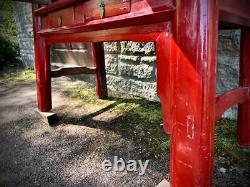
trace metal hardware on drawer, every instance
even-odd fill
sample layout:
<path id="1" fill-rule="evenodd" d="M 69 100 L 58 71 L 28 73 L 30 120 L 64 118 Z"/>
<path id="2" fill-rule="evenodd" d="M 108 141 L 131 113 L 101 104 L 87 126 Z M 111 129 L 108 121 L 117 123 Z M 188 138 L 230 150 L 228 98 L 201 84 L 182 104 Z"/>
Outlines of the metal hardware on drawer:
<path id="1" fill-rule="evenodd" d="M 56 17 L 57 23 L 57 24 L 59 27 L 62 26 L 62 16 L 58 16 Z"/>
<path id="2" fill-rule="evenodd" d="M 120 10 L 125 11 L 127 10 L 127 7 L 124 7 L 120 8 Z"/>
<path id="3" fill-rule="evenodd" d="M 105 4 L 104 0 L 100 0 L 99 3 L 99 13 L 101 18 L 103 18 L 105 13 Z"/>

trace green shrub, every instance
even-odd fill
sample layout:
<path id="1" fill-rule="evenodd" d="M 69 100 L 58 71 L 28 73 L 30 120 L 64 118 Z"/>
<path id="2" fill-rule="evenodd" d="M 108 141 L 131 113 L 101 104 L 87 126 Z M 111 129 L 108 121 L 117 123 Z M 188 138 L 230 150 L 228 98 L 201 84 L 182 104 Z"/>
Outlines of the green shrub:
<path id="1" fill-rule="evenodd" d="M 5 62 L 10 62 L 15 61 L 19 54 L 19 51 L 18 46 L 13 43 L 12 43 L 7 39 L 6 39 L 0 35 L 0 64 L 3 64 Z"/>
<path id="2" fill-rule="evenodd" d="M 3 62 L 12 62 L 18 57 L 19 53 L 19 48 L 17 42 L 17 37 L 15 21 L 13 16 L 13 12 L 10 0 L 2 0 L 4 1 L 0 1 L 0 64 L 3 64 Z"/>

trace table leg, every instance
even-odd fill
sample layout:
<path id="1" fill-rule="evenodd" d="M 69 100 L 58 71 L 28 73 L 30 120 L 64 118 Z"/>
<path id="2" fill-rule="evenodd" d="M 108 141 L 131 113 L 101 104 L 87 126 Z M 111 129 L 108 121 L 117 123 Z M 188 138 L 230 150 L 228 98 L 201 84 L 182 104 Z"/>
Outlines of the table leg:
<path id="1" fill-rule="evenodd" d="M 50 111 L 52 107 L 51 90 L 51 79 L 50 72 L 49 53 L 49 49 L 47 45 L 44 42 L 42 38 L 38 38 L 38 40 L 35 44 L 35 64 L 36 78 L 37 92 L 37 96 L 38 108 L 41 112 L 45 112 Z"/>
<path id="2" fill-rule="evenodd" d="M 173 21 L 173 36 L 167 33 L 161 36 L 157 41 L 157 71 L 158 95 L 160 96 L 163 109 L 164 130 L 170 133 L 170 180 L 171 186 L 211 186 L 213 177 L 214 141 L 215 107 L 215 100 L 216 68 L 218 20 L 217 19 L 217 8 L 216 1 L 204 0 L 192 0 L 188 1 L 176 1 L 177 5 L 176 16 Z"/>
<path id="3" fill-rule="evenodd" d="M 103 43 L 101 42 L 94 42 L 96 43 L 92 43 L 93 53 L 94 65 L 95 63 L 96 69 L 96 93 L 99 98 L 106 98 L 108 95 L 107 91 L 106 76 L 105 65 L 104 50 Z"/>
<path id="4" fill-rule="evenodd" d="M 35 64 L 36 78 L 37 94 L 38 110 L 42 112 L 46 112 L 50 111 L 52 107 L 51 90 L 51 86 L 50 65 L 50 61 L 49 48 L 46 44 L 43 37 L 35 33 L 39 30 L 39 20 L 33 16 L 34 34 L 34 44 Z"/>
<path id="5" fill-rule="evenodd" d="M 249 91 L 249 100 L 244 103 L 239 105 L 238 113 L 237 134 L 237 140 L 238 144 L 242 147 L 250 148 L 250 90 Z M 244 87 L 248 87 L 250 89 L 250 29 L 242 29 L 241 38 L 241 42 L 240 63 L 240 86 Z"/>

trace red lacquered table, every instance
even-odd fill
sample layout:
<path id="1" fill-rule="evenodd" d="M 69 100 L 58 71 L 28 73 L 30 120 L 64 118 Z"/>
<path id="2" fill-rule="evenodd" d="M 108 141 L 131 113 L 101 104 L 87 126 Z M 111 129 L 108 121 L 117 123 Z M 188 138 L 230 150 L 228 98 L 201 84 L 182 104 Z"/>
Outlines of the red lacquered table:
<path id="1" fill-rule="evenodd" d="M 151 41 L 156 43 L 157 87 L 157 92 L 161 102 L 164 128 L 165 132 L 171 136 L 170 159 L 170 180 L 171 186 L 212 186 L 214 148 L 214 131 L 215 121 L 219 119 L 225 110 L 239 103 L 237 134 L 238 145 L 250 148 L 250 28 L 250 4 L 248 0 L 125 0 L 60 0 L 51 2 L 50 0 L 37 0 L 33 5 L 35 56 L 35 63 L 37 83 L 37 89 L 38 109 L 42 112 L 50 111 L 52 107 L 51 100 L 51 78 L 69 74 L 84 73 L 91 73 L 96 75 L 96 92 L 101 99 L 107 96 L 104 55 L 102 42 L 127 40 L 140 42 Z M 216 97 L 215 87 L 216 83 L 216 66 L 218 27 L 225 28 L 241 28 L 240 79 L 240 87 L 230 91 L 220 96 Z M 50 71 L 49 52 L 49 45 L 65 42 L 92 42 L 95 67 L 91 69 L 86 67 L 63 69 L 56 71 Z"/>

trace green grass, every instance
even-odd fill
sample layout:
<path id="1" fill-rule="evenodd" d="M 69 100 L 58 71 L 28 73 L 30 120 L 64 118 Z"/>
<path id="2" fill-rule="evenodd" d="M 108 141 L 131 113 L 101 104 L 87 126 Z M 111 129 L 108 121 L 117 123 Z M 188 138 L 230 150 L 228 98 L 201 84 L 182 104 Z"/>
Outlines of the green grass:
<path id="1" fill-rule="evenodd" d="M 14 84 L 24 82 L 24 83 L 31 82 L 35 80 L 35 77 L 34 70 L 27 69 L 23 69 L 19 70 L 19 68 L 17 71 L 13 72 L 6 73 L 0 74 L 0 83 L 3 84 L 9 83 L 10 84 Z"/>
<path id="2" fill-rule="evenodd" d="M 72 88 L 69 92 L 68 96 L 81 99 L 81 102 L 89 102 L 93 104 L 110 104 L 111 101 L 116 103 L 116 106 L 112 110 L 117 112 L 123 115 L 122 120 L 119 122 L 127 126 L 129 130 L 137 139 L 137 144 L 144 144 L 149 151 L 154 153 L 156 157 L 158 156 L 157 152 L 158 153 L 169 150 L 169 140 L 168 135 L 163 134 L 162 126 L 158 125 L 162 123 L 161 109 L 159 103 L 147 101 L 147 100 L 138 97 L 131 99 L 111 97 L 106 100 L 101 100 L 97 99 L 95 94 L 91 91 L 81 88 Z M 236 142 L 236 125 L 235 121 L 226 119 L 222 119 L 216 124 L 215 133 L 215 153 L 218 158 L 223 157 L 227 158 L 229 162 L 245 163 L 249 163 L 250 151 L 239 147 Z"/>
<path id="3" fill-rule="evenodd" d="M 250 150 L 248 149 L 243 149 L 238 146 L 236 140 L 236 121 L 227 119 L 222 119 L 216 124 L 215 135 L 215 153 L 218 158 L 224 157 L 226 160 L 224 164 L 228 165 L 232 165 L 232 163 L 236 163 L 241 166 L 245 168 L 246 167 L 250 169 L 250 159 L 249 161 L 250 155 Z"/>
<path id="4" fill-rule="evenodd" d="M 120 95 L 103 100 L 97 98 L 94 92 L 90 90 L 78 87 L 73 87 L 66 83 L 65 84 L 64 90 L 68 90 L 64 94 L 72 99 L 73 102 L 77 105 L 88 104 L 89 107 L 102 106 L 112 106 L 109 110 L 116 113 L 120 117 L 113 123 L 121 124 L 121 128 L 130 135 L 133 140 L 138 144 L 145 146 L 147 153 L 157 158 L 161 153 L 169 150 L 169 139 L 167 135 L 165 135 L 160 125 L 162 122 L 161 108 L 159 103 L 148 101 L 145 99 L 137 97 L 122 98 Z M 215 153 L 217 158 L 226 158 L 228 164 L 234 163 L 238 163 L 249 168 L 250 164 L 249 162 L 250 155 L 250 151 L 239 147 L 236 142 L 236 124 L 234 120 L 222 119 L 216 124 L 215 133 Z M 34 71 L 25 69 L 7 74 L 0 75 L 0 83 L 8 83 L 13 84 L 24 82 L 31 82 L 35 80 Z"/>
<path id="5" fill-rule="evenodd" d="M 146 150 L 141 152 L 144 157 L 158 157 L 162 153 L 168 151 L 169 147 L 169 138 L 165 135 L 161 126 L 159 125 L 162 123 L 161 112 L 159 103 L 148 101 L 139 97 L 128 98 L 114 97 L 110 97 L 106 99 L 102 100 L 97 98 L 94 92 L 83 88 L 75 87 L 77 88 L 70 88 L 64 93 L 69 97 L 73 98 L 75 103 L 79 105 L 86 104 L 86 103 L 90 106 L 95 107 L 95 105 L 99 105 L 106 106 L 113 105 L 109 110 L 111 112 L 115 112 L 119 117 L 114 123 L 120 124 L 121 131 L 126 132 L 133 140 L 138 146 L 146 148 L 144 149 Z"/>

